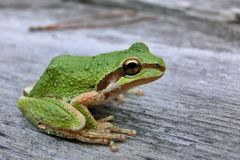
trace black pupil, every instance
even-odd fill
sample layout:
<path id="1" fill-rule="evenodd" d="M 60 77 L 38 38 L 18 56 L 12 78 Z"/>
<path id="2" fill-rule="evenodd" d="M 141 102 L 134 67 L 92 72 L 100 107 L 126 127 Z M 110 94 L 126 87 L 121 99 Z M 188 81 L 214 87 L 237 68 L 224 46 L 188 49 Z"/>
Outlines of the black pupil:
<path id="1" fill-rule="evenodd" d="M 128 64 L 127 67 L 128 69 L 132 69 L 132 70 L 136 68 L 137 66 L 137 64 L 133 62 L 132 62 Z"/>
<path id="2" fill-rule="evenodd" d="M 124 69 L 126 74 L 129 75 L 134 75 L 138 73 L 139 73 L 140 69 L 139 64 L 135 62 L 129 62 L 125 67 Z"/>

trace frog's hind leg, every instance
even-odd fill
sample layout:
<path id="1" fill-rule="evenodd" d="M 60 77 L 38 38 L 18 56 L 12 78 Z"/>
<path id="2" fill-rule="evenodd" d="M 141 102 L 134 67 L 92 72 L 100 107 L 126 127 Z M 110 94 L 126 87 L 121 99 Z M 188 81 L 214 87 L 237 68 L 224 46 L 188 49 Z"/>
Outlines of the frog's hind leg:
<path id="1" fill-rule="evenodd" d="M 90 121 L 91 115 L 82 106 L 82 110 L 79 110 L 68 103 L 63 101 L 51 98 L 40 98 L 42 99 L 26 97 L 21 97 L 17 102 L 18 107 L 23 114 L 29 121 L 42 130 L 47 133 L 50 134 L 66 138 L 79 140 L 83 142 L 110 145 L 113 152 L 115 147 L 116 150 L 116 146 L 112 143 L 112 140 L 123 141 L 127 138 L 122 134 L 112 133 L 105 131 L 103 132 L 94 128 L 88 128 L 92 126 L 90 125 L 87 126 L 87 120 Z M 96 123 L 94 119 L 92 122 Z"/>
<path id="2" fill-rule="evenodd" d="M 42 98 L 20 97 L 17 102 L 18 107 L 19 109 L 22 113 L 33 125 L 38 126 L 48 126 L 48 128 L 52 128 L 53 130 L 58 129 L 74 131 L 82 129 L 85 125 L 86 121 L 86 119 L 83 114 L 69 104 L 63 101 L 51 98 Z M 44 128 L 39 127 L 42 129 Z"/>

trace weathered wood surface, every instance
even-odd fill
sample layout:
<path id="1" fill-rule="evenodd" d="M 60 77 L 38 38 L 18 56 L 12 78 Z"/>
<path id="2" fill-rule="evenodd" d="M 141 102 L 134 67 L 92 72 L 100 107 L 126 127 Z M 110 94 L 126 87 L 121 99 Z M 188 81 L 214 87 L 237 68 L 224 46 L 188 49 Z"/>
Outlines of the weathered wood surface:
<path id="1" fill-rule="evenodd" d="M 236 160 L 240 159 L 240 34 L 240 28 L 238 24 L 228 22 L 228 18 L 222 18 L 222 13 L 226 14 L 234 8 L 240 8 L 240 1 L 236 0 L 222 1 L 192 1 L 188 0 L 159 2 L 153 9 L 141 9 L 141 14 L 158 16 L 158 20 L 143 22 L 127 26 L 104 28 L 29 33 L 27 28 L 33 25 L 46 24 L 84 15 L 93 15 L 97 13 L 110 12 L 114 10 L 100 5 L 84 5 L 72 2 L 63 2 L 56 0 L 48 1 L 12 0 L 8 1 L 0 0 L 0 7 L 0 125 L 0 159 L 132 159 L 187 159 L 192 160 L 197 159 Z M 120 106 L 116 102 L 93 110 L 99 116 L 114 114 L 118 125 L 138 130 L 138 136 L 119 145 L 119 152 L 111 153 L 108 147 L 85 144 L 49 136 L 40 132 L 24 119 L 16 107 L 16 100 L 21 94 L 23 88 L 35 82 L 41 74 L 53 56 L 66 52 L 74 53 L 80 55 L 93 55 L 98 53 L 127 48 L 134 41 L 144 41 L 149 45 L 152 52 L 160 55 L 164 58 L 167 65 L 167 72 L 161 80 L 141 87 L 145 92 L 145 96 L 141 97 L 130 96 L 126 99 L 126 103 Z M 120 7 L 136 9 L 137 1 L 123 1 L 124 6 L 119 4 Z M 186 12 L 186 8 L 191 3 L 191 13 L 198 13 L 193 15 Z M 215 16 L 209 13 L 213 9 Z M 186 5 L 177 5 L 181 3 Z"/>

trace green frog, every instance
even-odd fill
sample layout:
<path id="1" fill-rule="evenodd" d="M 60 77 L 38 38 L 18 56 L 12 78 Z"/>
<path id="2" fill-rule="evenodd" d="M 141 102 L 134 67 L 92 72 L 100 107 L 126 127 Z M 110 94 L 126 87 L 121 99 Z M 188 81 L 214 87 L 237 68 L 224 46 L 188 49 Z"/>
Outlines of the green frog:
<path id="1" fill-rule="evenodd" d="M 144 43 L 138 42 L 131 45 L 129 49 L 100 54 L 95 56 L 84 56 L 62 55 L 53 58 L 45 71 L 33 87 L 27 87 L 24 91 L 24 95 L 17 100 L 17 106 L 24 116 L 34 125 L 45 132 L 49 134 L 71 139 L 76 139 L 83 142 L 90 143 L 109 145 L 112 151 L 118 151 L 116 143 L 126 140 L 126 136 L 136 136 L 136 131 L 131 129 L 121 128 L 110 122 L 115 118 L 111 114 L 107 117 L 97 120 L 91 114 L 88 109 L 91 106 L 98 106 L 118 96 L 136 86 L 154 81 L 162 77 L 165 71 L 165 65 L 163 59 L 152 54 Z"/>

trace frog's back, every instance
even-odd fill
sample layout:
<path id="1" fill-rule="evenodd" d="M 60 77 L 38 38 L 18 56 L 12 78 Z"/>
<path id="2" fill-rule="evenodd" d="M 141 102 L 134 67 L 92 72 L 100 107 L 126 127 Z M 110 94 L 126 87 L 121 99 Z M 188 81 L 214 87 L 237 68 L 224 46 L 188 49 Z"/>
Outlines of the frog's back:
<path id="1" fill-rule="evenodd" d="M 92 57 L 82 56 L 61 55 L 52 59 L 52 60 L 43 74 L 37 82 L 31 91 L 29 95 L 31 97 L 47 97 L 66 98 L 70 98 L 78 95 L 81 93 L 96 89 L 94 88 L 96 87 L 92 84 L 95 84 L 96 79 L 88 74 L 87 73 L 90 67 L 89 61 L 91 61 Z"/>
<path id="2" fill-rule="evenodd" d="M 122 67 L 122 62 L 129 57 L 136 57 L 142 61 L 148 63 L 157 60 L 155 56 L 151 55 L 150 54 L 147 47 L 144 44 L 136 43 L 129 48 L 130 49 L 100 54 L 95 56 L 81 56 L 63 55 L 53 58 L 53 59 L 47 68 L 44 73 L 40 78 L 31 91 L 29 95 L 31 97 L 52 97 L 68 99 L 72 98 L 80 94 L 85 92 L 97 90 L 98 83 L 111 73 Z"/>

